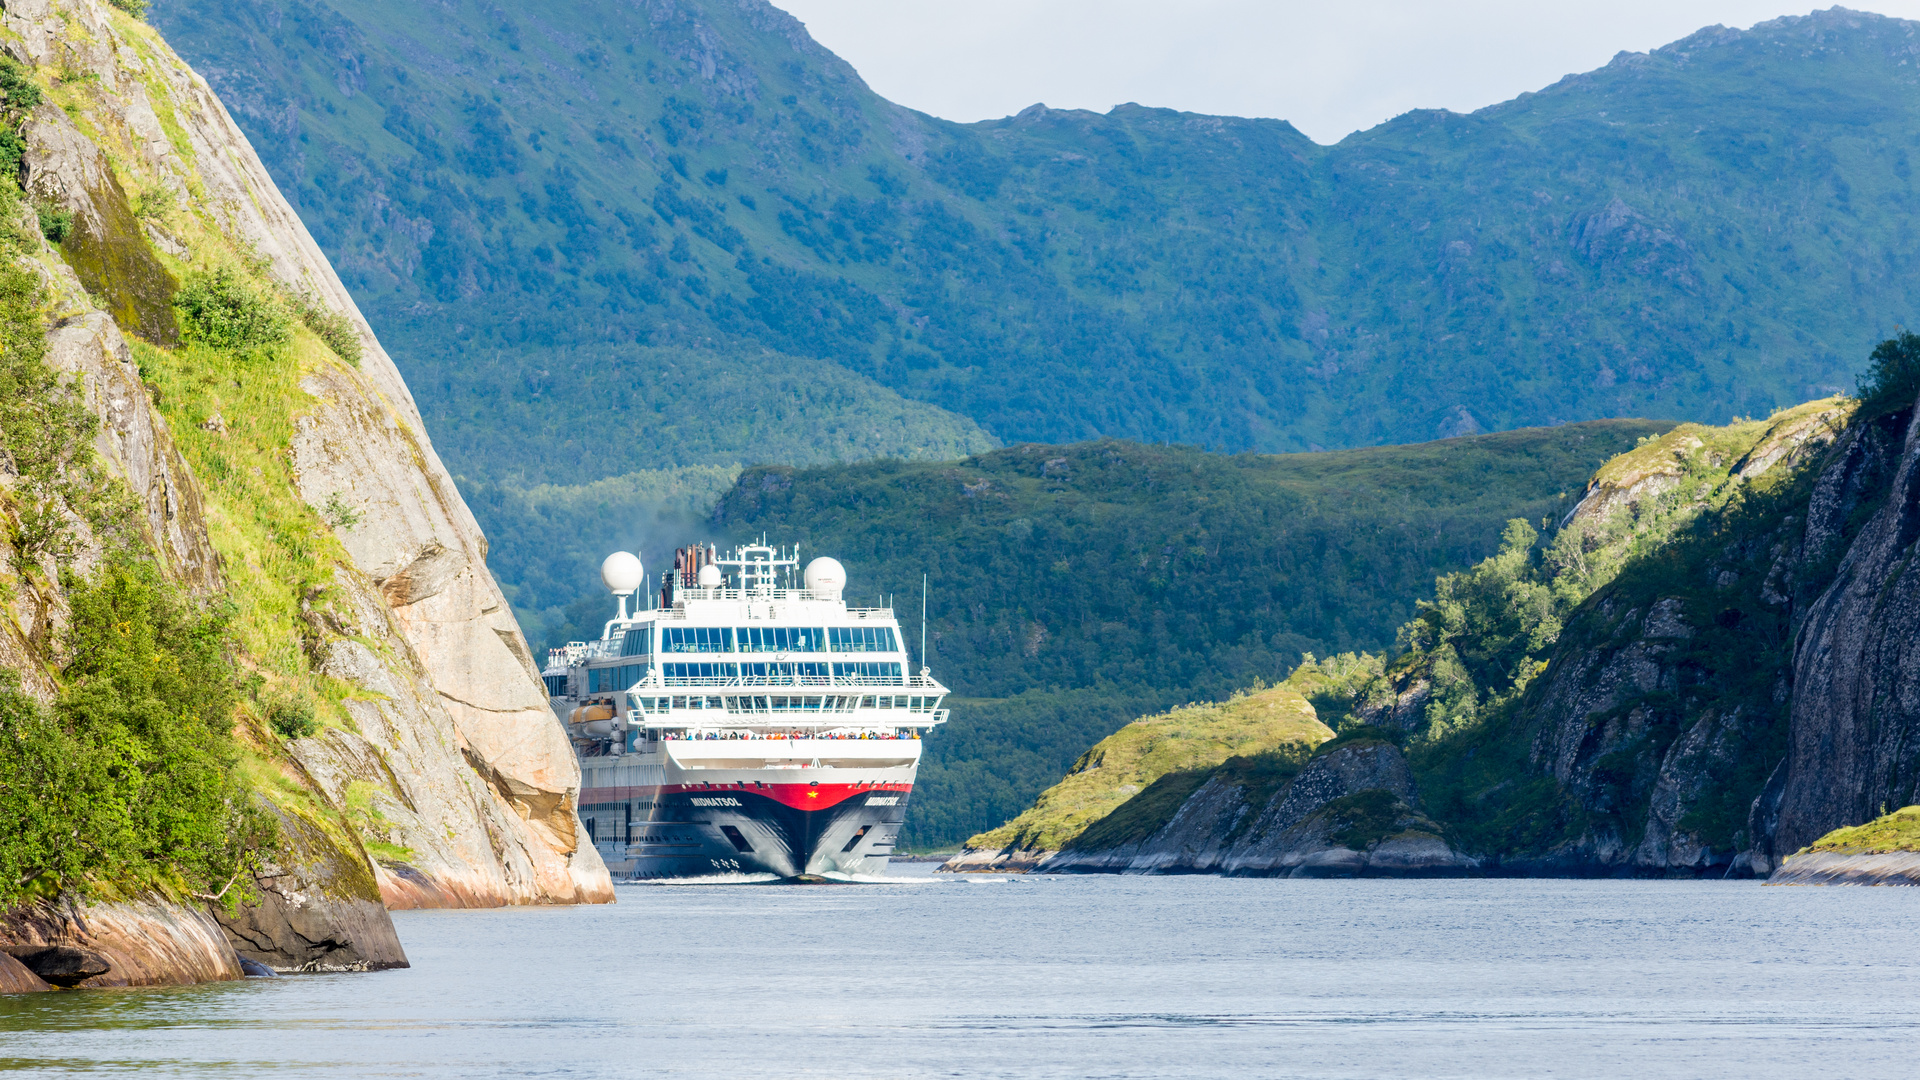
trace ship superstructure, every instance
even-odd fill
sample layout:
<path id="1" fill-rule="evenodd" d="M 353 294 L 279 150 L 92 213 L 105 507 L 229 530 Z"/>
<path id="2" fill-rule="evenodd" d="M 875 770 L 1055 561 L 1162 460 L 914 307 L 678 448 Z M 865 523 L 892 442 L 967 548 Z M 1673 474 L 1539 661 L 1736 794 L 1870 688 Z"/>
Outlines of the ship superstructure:
<path id="1" fill-rule="evenodd" d="M 742 874 L 786 877 L 882 874 L 892 851 L 916 776 L 925 731 L 945 721 L 945 689 L 923 667 L 914 672 L 892 607 L 849 607 L 844 600 L 845 570 L 832 558 L 814 558 L 796 583 L 798 555 L 762 543 L 741 546 L 725 559 L 712 547 L 681 548 L 659 591 L 631 613 L 627 601 L 645 581 L 639 558 L 618 552 L 603 563 L 602 577 L 620 604 L 599 639 L 552 650 L 544 676 L 554 711 L 565 722 L 581 766 L 580 815 L 594 843 L 614 875 L 646 880 Z"/>

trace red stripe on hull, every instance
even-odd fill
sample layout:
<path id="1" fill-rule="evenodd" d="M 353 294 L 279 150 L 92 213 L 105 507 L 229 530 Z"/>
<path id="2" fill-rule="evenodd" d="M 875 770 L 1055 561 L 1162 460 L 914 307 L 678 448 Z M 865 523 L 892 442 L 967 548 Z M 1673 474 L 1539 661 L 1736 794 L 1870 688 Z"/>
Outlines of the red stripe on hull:
<path id="1" fill-rule="evenodd" d="M 613 803 L 672 794 L 719 795 L 737 791 L 763 795 L 795 809 L 810 810 L 830 807 L 857 795 L 885 791 L 898 792 L 904 796 L 911 791 L 911 783 L 867 784 L 772 784 L 736 783 L 588 788 L 580 791 L 579 802 L 583 805 Z"/>

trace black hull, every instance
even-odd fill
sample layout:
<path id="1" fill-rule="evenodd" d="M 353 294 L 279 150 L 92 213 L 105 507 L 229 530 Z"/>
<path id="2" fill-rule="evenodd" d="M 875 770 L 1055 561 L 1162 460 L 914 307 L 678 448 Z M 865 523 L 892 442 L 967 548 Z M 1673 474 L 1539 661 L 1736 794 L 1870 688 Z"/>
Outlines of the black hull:
<path id="1" fill-rule="evenodd" d="M 837 875 L 864 876 L 884 873 L 906 811 L 908 792 L 897 789 L 860 789 L 824 807 L 793 806 L 781 799 L 743 788 L 662 792 L 654 798 L 649 820 L 630 825 L 631 843 L 598 845 L 610 867 L 636 881 L 773 876 L 779 879 Z"/>

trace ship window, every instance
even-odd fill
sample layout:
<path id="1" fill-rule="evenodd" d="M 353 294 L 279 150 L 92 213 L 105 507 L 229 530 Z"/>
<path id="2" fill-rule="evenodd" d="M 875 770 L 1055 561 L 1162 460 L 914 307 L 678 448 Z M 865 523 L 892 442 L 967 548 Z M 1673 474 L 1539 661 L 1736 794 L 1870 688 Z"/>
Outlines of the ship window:
<path id="1" fill-rule="evenodd" d="M 819 696 L 775 696 L 771 698 L 772 709 L 776 711 L 790 711 L 797 710 L 816 711 L 823 708 L 823 698 Z"/>
<path id="2" fill-rule="evenodd" d="M 588 693 L 624 691 L 645 678 L 648 668 L 646 664 L 590 669 L 588 673 Z"/>
<path id="3" fill-rule="evenodd" d="M 631 656 L 650 655 L 652 651 L 653 632 L 651 626 L 643 628 L 626 630 L 620 652 L 623 657 Z"/>
<path id="4" fill-rule="evenodd" d="M 871 825 L 863 825 L 857 830 L 841 850 L 842 854 L 851 852 L 856 845 L 865 837 L 872 827 Z"/>
<path id="5" fill-rule="evenodd" d="M 821 627 L 745 627 L 738 630 L 739 652 L 819 652 L 825 649 L 825 632 Z"/>
<path id="6" fill-rule="evenodd" d="M 662 630 L 662 653 L 724 653 L 733 651 L 733 632 L 731 628 L 715 627 L 669 627 Z"/>
<path id="7" fill-rule="evenodd" d="M 721 697 L 714 696 L 710 696 L 705 699 L 707 709 L 718 710 L 726 707 Z"/>
<path id="8" fill-rule="evenodd" d="M 835 681 L 848 685 L 900 685 L 902 677 L 902 665 L 898 662 L 837 662 L 832 665 Z"/>
<path id="9" fill-rule="evenodd" d="M 894 652 L 898 650 L 893 629 L 889 627 L 831 627 L 828 631 L 831 650 L 837 652 Z"/>
<path id="10" fill-rule="evenodd" d="M 690 663 L 670 662 L 662 664 L 662 677 L 669 686 L 719 685 L 730 682 L 739 677 L 738 665 L 727 663 Z"/>
<path id="11" fill-rule="evenodd" d="M 567 675 L 547 675 L 543 676 L 550 697 L 564 697 L 566 693 Z"/>
<path id="12" fill-rule="evenodd" d="M 740 665 L 740 674 L 747 683 L 753 685 L 824 685 L 830 682 L 830 664 L 815 662 L 795 663 L 749 663 Z"/>

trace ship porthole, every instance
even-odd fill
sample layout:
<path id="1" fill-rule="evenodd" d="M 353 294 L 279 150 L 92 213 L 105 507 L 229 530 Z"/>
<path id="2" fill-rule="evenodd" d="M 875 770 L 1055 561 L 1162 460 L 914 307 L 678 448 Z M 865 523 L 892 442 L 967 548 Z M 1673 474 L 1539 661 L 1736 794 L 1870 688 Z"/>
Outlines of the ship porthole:
<path id="1" fill-rule="evenodd" d="M 810 782 L 810 787 L 819 787 L 819 781 Z"/>

